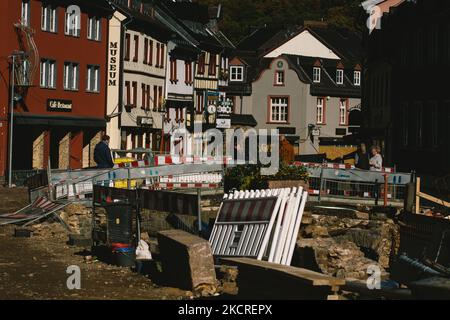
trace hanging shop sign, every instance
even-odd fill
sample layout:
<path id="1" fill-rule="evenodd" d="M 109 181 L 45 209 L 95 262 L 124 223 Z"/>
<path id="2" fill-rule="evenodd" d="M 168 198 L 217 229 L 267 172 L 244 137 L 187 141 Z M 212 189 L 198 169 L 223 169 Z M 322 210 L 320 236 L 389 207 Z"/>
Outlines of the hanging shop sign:
<path id="1" fill-rule="evenodd" d="M 231 127 L 231 118 L 225 119 L 227 118 L 217 118 L 216 121 L 216 128 L 219 129 L 230 129 Z"/>
<path id="2" fill-rule="evenodd" d="M 139 126 L 146 127 L 153 127 L 154 122 L 152 117 L 137 117 L 137 122 Z"/>
<path id="3" fill-rule="evenodd" d="M 216 128 L 221 129 L 230 129 L 231 127 L 231 115 L 233 107 L 233 103 L 231 99 L 225 99 L 227 100 L 223 100 L 219 101 L 219 105 L 217 109 L 217 111 Z"/>
<path id="4" fill-rule="evenodd" d="M 71 100 L 50 99 L 49 99 L 47 101 L 47 109 L 48 111 L 65 112 L 71 112 L 73 107 L 73 104 Z"/>

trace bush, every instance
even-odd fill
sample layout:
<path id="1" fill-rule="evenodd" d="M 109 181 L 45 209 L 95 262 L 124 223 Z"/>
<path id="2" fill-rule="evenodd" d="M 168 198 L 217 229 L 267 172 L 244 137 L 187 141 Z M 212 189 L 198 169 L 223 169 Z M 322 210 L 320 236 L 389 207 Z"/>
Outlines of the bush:
<path id="1" fill-rule="evenodd" d="M 268 188 L 268 181 L 297 180 L 308 182 L 308 173 L 306 168 L 301 166 L 287 165 L 281 165 L 277 174 L 270 176 L 263 176 L 260 172 L 261 166 L 255 165 L 241 165 L 230 168 L 228 168 L 225 173 L 225 180 L 224 187 L 226 194 L 233 189 L 242 190 L 249 190 L 264 189 Z"/>

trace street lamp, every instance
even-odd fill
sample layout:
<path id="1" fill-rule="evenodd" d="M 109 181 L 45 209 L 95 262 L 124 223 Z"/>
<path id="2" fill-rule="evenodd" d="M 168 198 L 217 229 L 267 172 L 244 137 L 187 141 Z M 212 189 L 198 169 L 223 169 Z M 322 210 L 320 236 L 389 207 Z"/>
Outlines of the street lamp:
<path id="1" fill-rule="evenodd" d="M 9 188 L 12 188 L 12 167 L 13 145 L 13 132 L 14 112 L 15 92 L 15 69 L 16 57 L 20 57 L 25 55 L 25 52 L 21 51 L 14 51 L 10 58 L 12 58 L 12 64 L 11 85 L 10 108 L 10 118 L 9 149 L 9 155 L 8 182 Z"/>

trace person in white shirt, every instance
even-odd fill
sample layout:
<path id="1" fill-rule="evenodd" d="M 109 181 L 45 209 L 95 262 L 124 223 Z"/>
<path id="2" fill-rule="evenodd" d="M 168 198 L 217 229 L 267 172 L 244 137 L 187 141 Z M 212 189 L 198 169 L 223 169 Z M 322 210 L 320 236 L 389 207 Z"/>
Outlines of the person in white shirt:
<path id="1" fill-rule="evenodd" d="M 369 161 L 371 171 L 381 171 L 383 163 L 383 160 L 381 155 L 380 152 L 381 151 L 379 147 L 377 146 L 375 146 L 371 148 L 371 150 L 372 156 Z"/>

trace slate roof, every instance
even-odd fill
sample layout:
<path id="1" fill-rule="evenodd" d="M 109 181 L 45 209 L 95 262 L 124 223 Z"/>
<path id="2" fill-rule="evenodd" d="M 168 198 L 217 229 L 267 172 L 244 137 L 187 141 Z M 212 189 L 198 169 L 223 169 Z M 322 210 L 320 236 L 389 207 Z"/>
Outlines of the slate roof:
<path id="1" fill-rule="evenodd" d="M 242 40 L 237 46 L 237 50 L 240 55 L 244 55 L 254 54 L 258 56 L 262 56 L 275 49 L 299 34 L 305 30 L 309 31 L 318 39 L 338 54 L 344 60 L 361 61 L 363 55 L 362 50 L 362 39 L 356 33 L 341 29 L 316 25 L 309 25 L 300 28 L 295 31 L 291 31 L 286 29 L 280 28 L 266 27 L 258 29 Z"/>
<path id="2" fill-rule="evenodd" d="M 209 21 L 209 14 L 208 7 L 200 4 L 189 2 L 175 2 L 168 0 L 158 0 L 157 3 L 157 7 L 162 11 L 166 18 L 171 20 L 177 25 L 172 27 L 175 31 L 180 32 L 192 42 L 192 44 L 203 50 L 218 53 L 222 52 L 227 43 L 221 41 L 221 37 L 211 30 L 206 25 Z"/>
<path id="3" fill-rule="evenodd" d="M 127 26 L 128 28 L 133 30 L 140 31 L 153 37 L 159 40 L 166 40 L 170 39 L 173 35 L 173 31 L 172 31 L 160 22 L 154 18 L 148 15 L 142 14 L 140 11 L 133 8 L 129 8 L 124 1 L 118 0 L 111 0 L 113 6 L 120 10 L 120 11 L 131 19 L 131 22 Z"/>
<path id="4" fill-rule="evenodd" d="M 286 30 L 282 28 L 276 27 L 269 27 L 267 26 L 256 30 L 240 41 L 236 48 L 240 52 L 252 52 L 256 53 L 263 52 L 267 49 L 275 45 L 280 43 L 288 38 L 288 34 Z"/>
<path id="5" fill-rule="evenodd" d="M 336 52 L 345 60 L 352 61 L 356 61 L 361 62 L 363 54 L 362 49 L 362 39 L 355 33 L 344 29 L 315 27 L 312 26 L 307 28 L 319 39 Z"/>
<path id="6" fill-rule="evenodd" d="M 361 98 L 361 86 L 355 86 L 353 83 L 353 67 L 348 67 L 344 66 L 344 78 L 343 84 L 336 84 L 336 71 L 339 60 L 327 59 L 320 59 L 312 57 L 299 56 L 295 55 L 282 55 L 288 61 L 291 68 L 296 71 L 301 81 L 311 85 L 311 95 L 318 96 L 331 96 Z M 320 83 L 313 83 L 313 69 L 317 60 L 319 60 L 321 65 L 321 79 Z"/>

